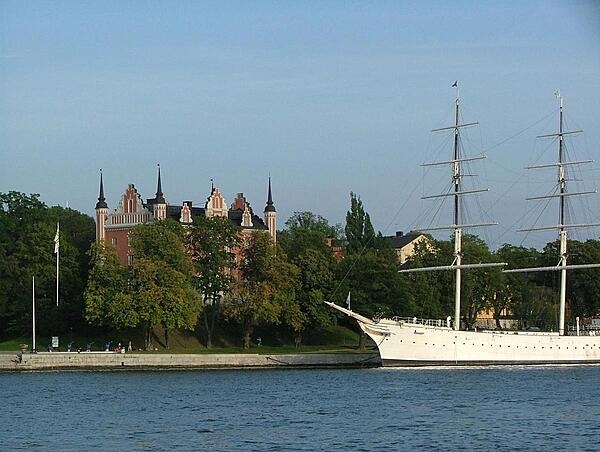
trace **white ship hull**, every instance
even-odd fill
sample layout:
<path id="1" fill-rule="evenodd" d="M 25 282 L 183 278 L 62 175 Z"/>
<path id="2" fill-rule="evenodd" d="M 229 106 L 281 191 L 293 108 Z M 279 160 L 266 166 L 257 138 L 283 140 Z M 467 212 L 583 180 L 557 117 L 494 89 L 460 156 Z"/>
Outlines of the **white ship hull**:
<path id="1" fill-rule="evenodd" d="M 600 363 L 600 336 L 583 335 L 577 336 L 561 336 L 552 332 L 496 331 L 456 331 L 443 325 L 442 321 L 426 324 L 403 320 L 382 319 L 376 323 L 354 312 L 328 302 L 332 306 L 357 320 L 361 328 L 377 344 L 383 366 L 492 365 L 575 364 L 587 364 Z"/>

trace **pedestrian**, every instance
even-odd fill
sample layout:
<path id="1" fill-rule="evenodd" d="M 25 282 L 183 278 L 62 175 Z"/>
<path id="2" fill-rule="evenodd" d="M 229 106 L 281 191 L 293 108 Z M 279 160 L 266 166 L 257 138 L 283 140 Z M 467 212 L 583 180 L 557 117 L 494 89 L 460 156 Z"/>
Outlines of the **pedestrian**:
<path id="1" fill-rule="evenodd" d="M 127 351 L 130 352 L 132 351 L 132 343 L 130 339 L 128 343 Z"/>

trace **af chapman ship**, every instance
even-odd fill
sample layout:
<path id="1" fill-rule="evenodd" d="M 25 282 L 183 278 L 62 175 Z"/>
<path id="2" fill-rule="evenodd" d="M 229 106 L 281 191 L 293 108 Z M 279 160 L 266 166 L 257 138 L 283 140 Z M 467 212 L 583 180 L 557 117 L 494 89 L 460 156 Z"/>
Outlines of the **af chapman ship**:
<path id="1" fill-rule="evenodd" d="M 529 167 L 534 168 L 556 168 L 558 172 L 558 192 L 550 196 L 558 199 L 559 221 L 557 225 L 547 226 L 530 230 L 557 230 L 560 244 L 560 260 L 556 266 L 505 270 L 505 272 L 556 271 L 560 272 L 560 300 L 558 332 L 526 331 L 477 331 L 460 329 L 460 316 L 461 272 L 468 269 L 508 265 L 504 263 L 478 264 L 462 264 L 462 229 L 485 226 L 490 224 L 461 224 L 461 204 L 463 196 L 486 190 L 463 190 L 462 185 L 462 175 L 461 166 L 463 162 L 485 158 L 484 156 L 467 157 L 461 156 L 460 137 L 461 129 L 478 123 L 459 124 L 460 99 L 457 90 L 454 125 L 440 130 L 454 130 L 454 152 L 451 160 L 423 165 L 450 165 L 452 169 L 453 191 L 447 194 L 429 197 L 451 196 L 454 202 L 453 211 L 453 225 L 441 229 L 454 230 L 454 260 L 449 266 L 410 269 L 401 271 L 453 271 L 455 275 L 455 308 L 454 319 L 437 320 L 410 318 L 391 318 L 371 319 L 331 302 L 325 302 L 330 306 L 357 320 L 360 327 L 377 345 L 383 366 L 496 365 L 583 364 L 600 363 L 600 335 L 596 336 L 594 331 L 565 331 L 565 309 L 567 272 L 576 269 L 600 267 L 600 264 L 573 265 L 568 263 L 567 232 L 572 229 L 596 226 L 600 224 L 568 224 L 565 215 L 567 198 L 586 195 L 596 192 L 567 192 L 568 168 L 586 164 L 591 160 L 566 161 L 563 141 L 567 136 L 581 131 L 563 131 L 563 99 L 559 92 L 555 93 L 559 100 L 559 129 L 557 133 L 540 136 L 556 138 L 558 142 L 558 158 L 556 162 Z"/>

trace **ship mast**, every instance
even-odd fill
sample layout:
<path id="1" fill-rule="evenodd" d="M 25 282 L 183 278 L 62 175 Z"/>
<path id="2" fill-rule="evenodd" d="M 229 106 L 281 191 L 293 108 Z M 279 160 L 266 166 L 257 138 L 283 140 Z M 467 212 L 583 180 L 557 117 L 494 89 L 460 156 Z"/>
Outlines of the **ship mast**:
<path id="1" fill-rule="evenodd" d="M 461 216 L 461 196 L 477 193 L 485 192 L 489 189 L 462 190 L 462 182 L 461 162 L 485 159 L 484 155 L 469 157 L 462 157 L 460 150 L 460 130 L 463 128 L 478 125 L 478 122 L 460 124 L 460 99 L 457 81 L 453 85 L 457 90 L 455 105 L 455 120 L 453 126 L 435 129 L 431 132 L 447 131 L 452 130 L 454 135 L 453 160 L 428 163 L 423 163 L 422 166 L 452 165 L 453 192 L 448 193 L 422 197 L 422 199 L 431 199 L 452 196 L 454 201 L 453 212 L 453 225 L 421 229 L 421 231 L 454 230 L 454 259 L 451 265 L 445 266 L 429 267 L 400 270 L 401 273 L 447 270 L 453 270 L 455 274 L 455 309 L 453 326 L 454 330 L 460 330 L 461 287 L 462 270 L 503 266 L 507 263 L 490 263 L 462 264 L 462 229 L 496 225 L 496 223 L 463 224 Z"/>
<path id="2" fill-rule="evenodd" d="M 460 99 L 457 85 L 457 92 L 455 112 L 454 143 L 454 161 L 452 165 L 453 169 L 454 193 L 454 204 L 453 221 L 455 226 L 454 231 L 455 252 L 454 252 L 456 268 L 455 271 L 455 316 L 454 329 L 458 330 L 460 326 L 461 283 L 461 270 L 460 266 L 462 263 L 462 230 L 460 226 L 461 222 L 460 217 L 460 202 L 461 180 L 459 142 L 459 119 Z"/>
<path id="3" fill-rule="evenodd" d="M 567 247 L 567 233 L 568 229 L 600 226 L 600 223 L 592 224 L 566 224 L 566 197 L 593 194 L 597 191 L 567 192 L 567 186 L 566 167 L 571 166 L 591 163 L 593 160 L 566 161 L 564 154 L 564 136 L 583 132 L 580 130 L 565 132 L 563 128 L 563 98 L 559 90 L 555 94 L 559 101 L 559 133 L 538 136 L 537 138 L 558 138 L 558 159 L 557 163 L 544 164 L 526 167 L 526 169 L 533 169 L 558 167 L 558 181 L 559 193 L 555 195 L 542 196 L 527 198 L 527 200 L 537 200 L 559 197 L 559 212 L 558 225 L 518 230 L 518 232 L 525 232 L 558 229 L 559 233 L 559 249 L 560 259 L 557 265 L 553 267 L 541 267 L 503 270 L 508 273 L 515 272 L 560 271 L 559 319 L 558 329 L 561 336 L 565 334 L 566 290 L 567 274 L 568 270 L 600 267 L 600 264 L 567 265 L 568 252 Z"/>
<path id="4" fill-rule="evenodd" d="M 559 91 L 556 92 L 559 99 L 559 124 L 558 147 L 558 181 L 560 189 L 559 208 L 559 221 L 560 229 L 559 233 L 560 245 L 560 262 L 559 264 L 561 268 L 559 310 L 559 335 L 564 335 L 566 302 L 566 282 L 567 272 L 566 268 L 567 262 L 567 231 L 565 227 L 565 199 L 566 187 L 565 168 L 563 164 L 564 160 L 563 155 L 564 150 L 563 145 L 563 99 Z"/>

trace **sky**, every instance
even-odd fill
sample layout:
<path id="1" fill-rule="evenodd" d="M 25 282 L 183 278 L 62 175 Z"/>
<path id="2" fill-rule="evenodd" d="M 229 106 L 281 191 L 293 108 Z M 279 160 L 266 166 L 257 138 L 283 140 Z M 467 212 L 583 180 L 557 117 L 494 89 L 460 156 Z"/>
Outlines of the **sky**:
<path id="1" fill-rule="evenodd" d="M 257 214 L 264 211 L 269 175 L 280 228 L 295 211 L 310 211 L 325 217 L 331 224 L 344 223 L 352 192 L 359 195 L 376 229 L 385 235 L 422 228 L 435 222 L 426 216 L 438 208 L 419 198 L 441 189 L 449 182 L 450 169 L 424 169 L 420 163 L 451 158 L 452 141 L 431 129 L 452 125 L 457 79 L 464 122 L 480 122 L 464 132 L 465 155 L 485 154 L 487 159 L 465 179 L 490 191 L 473 202 L 496 226 L 478 233 L 494 248 L 505 242 L 540 247 L 551 238 L 513 232 L 529 220 L 540 221 L 525 197 L 550 192 L 557 176 L 552 172 L 528 174 L 523 167 L 557 160 L 554 143 L 534 137 L 557 131 L 558 121 L 557 89 L 564 95 L 566 129 L 583 129 L 568 144 L 575 157 L 595 159 L 600 152 L 600 2 L 594 1 L 287 1 L 80 1 L 0 1 L 0 192 L 39 193 L 45 204 L 67 206 L 93 216 L 101 168 L 107 202 L 112 211 L 128 184 L 133 182 L 144 199 L 155 196 L 157 163 L 161 166 L 163 192 L 171 205 L 187 200 L 202 206 L 209 194 L 212 178 L 230 204 L 237 192 L 243 192 Z M 599 194 L 583 202 L 584 220 L 600 222 Z M 590 190 L 600 187 L 599 167 L 591 165 L 580 172 Z M 599 237 L 597 232 L 586 232 L 582 239 Z"/>

